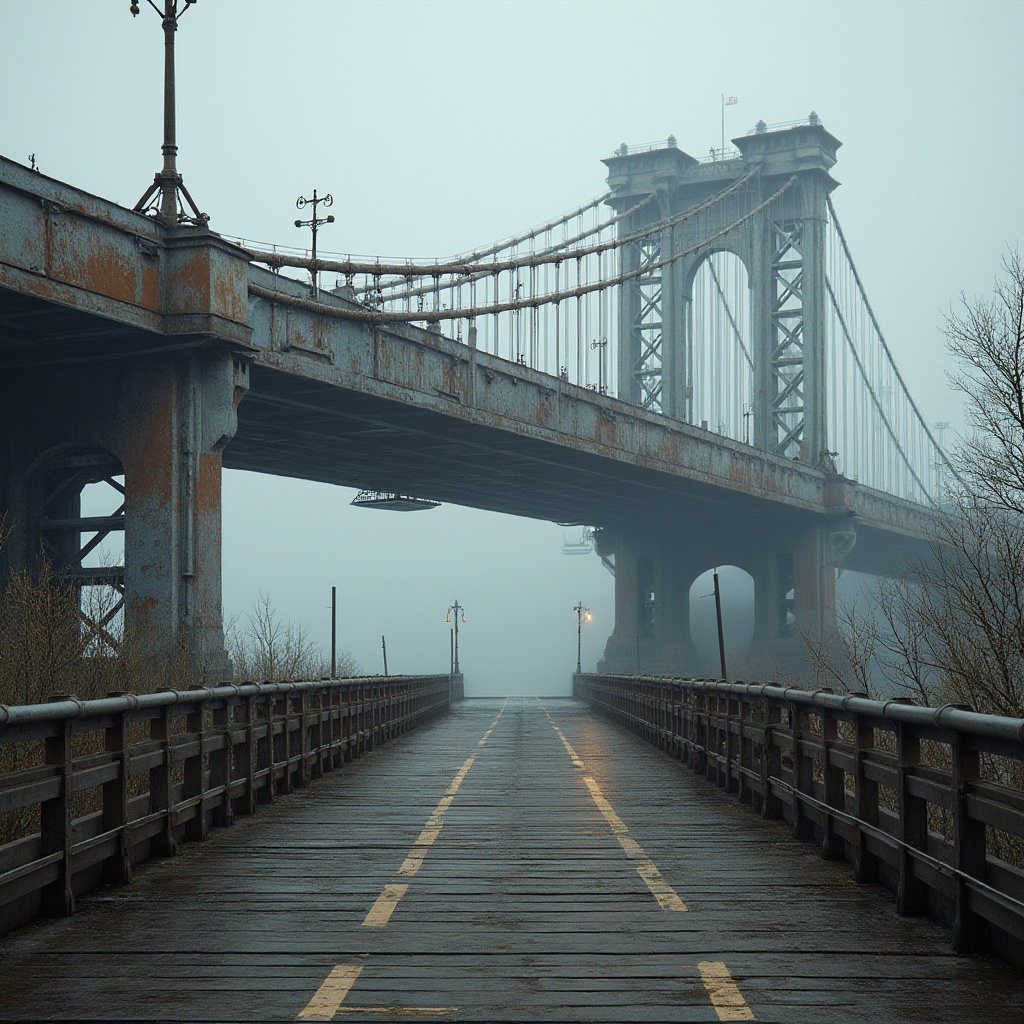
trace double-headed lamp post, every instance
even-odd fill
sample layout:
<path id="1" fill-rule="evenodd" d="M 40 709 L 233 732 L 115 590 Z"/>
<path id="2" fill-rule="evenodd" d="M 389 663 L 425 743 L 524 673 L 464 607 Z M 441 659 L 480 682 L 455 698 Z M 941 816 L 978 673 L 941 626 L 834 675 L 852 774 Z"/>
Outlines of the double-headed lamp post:
<path id="1" fill-rule="evenodd" d="M 322 217 L 317 217 L 317 208 L 319 204 L 329 208 L 333 203 L 333 197 L 329 193 L 322 196 L 318 196 L 314 188 L 312 200 L 301 196 L 296 200 L 296 207 L 301 210 L 308 205 L 312 206 L 312 219 L 306 220 L 296 219 L 294 223 L 297 228 L 307 226 L 311 228 L 312 234 L 312 267 L 311 271 L 312 279 L 312 287 L 314 299 L 318 298 L 318 272 L 316 268 L 317 250 L 317 235 L 318 229 L 322 224 L 334 223 L 335 219 L 333 215 Z"/>
<path id="2" fill-rule="evenodd" d="M 155 205 L 156 221 L 167 226 L 176 226 L 180 221 L 202 226 L 209 221 L 208 215 L 201 213 L 184 185 L 176 166 L 175 83 L 174 41 L 180 16 L 198 0 L 162 0 L 162 7 L 152 0 L 145 0 L 162 19 L 165 45 L 164 74 L 164 115 L 163 168 L 155 175 L 153 183 L 135 206 L 134 211 L 149 212 L 151 199 L 159 192 L 159 197 Z M 192 211 L 191 216 L 184 212 L 184 204 L 179 212 L 179 193 Z M 133 17 L 140 13 L 140 5 L 132 0 L 129 10 Z"/>
<path id="3" fill-rule="evenodd" d="M 456 599 L 453 604 L 447 611 L 445 622 L 449 624 L 454 622 L 454 641 L 453 666 L 453 674 L 460 675 L 459 658 L 458 637 L 460 617 L 464 624 L 466 621 L 464 607 L 460 605 Z"/>
<path id="4" fill-rule="evenodd" d="M 583 621 L 592 622 L 592 616 L 589 608 L 584 608 L 581 601 L 572 609 L 576 612 L 578 621 L 577 654 L 576 673 L 581 674 L 581 641 L 582 625 Z"/>

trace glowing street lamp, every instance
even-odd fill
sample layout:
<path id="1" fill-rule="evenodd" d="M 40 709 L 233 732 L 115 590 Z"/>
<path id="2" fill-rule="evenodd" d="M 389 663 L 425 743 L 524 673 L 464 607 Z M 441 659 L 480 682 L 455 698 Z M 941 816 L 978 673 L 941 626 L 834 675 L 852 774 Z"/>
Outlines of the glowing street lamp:
<path id="1" fill-rule="evenodd" d="M 445 621 L 447 625 L 454 622 L 454 639 L 452 673 L 456 675 L 460 674 L 458 646 L 458 641 L 459 621 L 466 622 L 464 607 L 460 605 L 456 599 L 452 606 L 448 608 Z"/>
<path id="2" fill-rule="evenodd" d="M 588 623 L 592 621 L 592 616 L 589 608 L 584 608 L 581 601 L 572 609 L 576 612 L 578 621 L 577 654 L 576 673 L 581 674 L 581 639 L 582 623 L 584 620 Z"/>

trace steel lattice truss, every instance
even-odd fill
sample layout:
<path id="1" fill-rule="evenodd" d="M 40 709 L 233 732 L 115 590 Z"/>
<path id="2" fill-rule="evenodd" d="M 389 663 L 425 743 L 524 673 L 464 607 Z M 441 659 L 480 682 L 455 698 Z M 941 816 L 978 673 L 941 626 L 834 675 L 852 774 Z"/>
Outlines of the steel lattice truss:
<path id="1" fill-rule="evenodd" d="M 637 386 L 641 406 L 661 412 L 663 354 L 662 275 L 660 266 L 661 248 L 657 241 L 648 237 L 635 244 L 636 256 L 641 273 L 637 280 L 636 292 L 638 305 L 635 317 L 630 327 L 637 356 L 632 366 L 632 374 Z"/>
<path id="2" fill-rule="evenodd" d="M 772 221 L 771 291 L 771 406 L 773 437 L 779 453 L 791 456 L 798 453 L 804 436 L 805 416 L 804 385 L 804 327 L 803 282 L 804 262 L 801 250 L 802 229 L 799 220 L 783 223 Z"/>

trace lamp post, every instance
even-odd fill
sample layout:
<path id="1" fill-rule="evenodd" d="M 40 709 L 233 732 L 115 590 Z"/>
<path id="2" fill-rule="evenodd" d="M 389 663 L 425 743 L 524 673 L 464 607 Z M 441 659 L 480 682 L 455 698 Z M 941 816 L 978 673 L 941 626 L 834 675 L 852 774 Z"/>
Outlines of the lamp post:
<path id="1" fill-rule="evenodd" d="M 297 228 L 307 226 L 311 228 L 312 234 L 312 285 L 314 300 L 318 295 L 318 272 L 315 265 L 317 256 L 317 234 L 319 226 L 328 223 L 334 223 L 335 219 L 332 214 L 322 218 L 317 216 L 317 208 L 319 204 L 328 207 L 333 206 L 333 198 L 329 193 L 318 197 L 316 190 L 314 188 L 312 200 L 301 196 L 296 201 L 296 207 L 301 210 L 308 205 L 312 206 L 313 214 L 311 220 L 296 219 L 294 223 Z"/>
<path id="2" fill-rule="evenodd" d="M 585 619 L 588 623 L 593 620 L 590 610 L 582 606 L 581 600 L 573 609 L 577 615 L 578 624 L 576 673 L 581 674 L 581 639 L 582 623 Z"/>
<path id="3" fill-rule="evenodd" d="M 198 0 L 164 0 L 162 9 L 152 0 L 146 0 L 161 18 L 164 32 L 164 113 L 163 168 L 155 175 L 153 183 L 134 207 L 134 211 L 144 213 L 154 209 L 157 222 L 167 226 L 175 226 L 182 221 L 202 226 L 209 222 L 209 215 L 201 213 L 185 187 L 176 167 L 175 94 L 174 40 L 179 17 Z M 179 210 L 179 192 L 192 211 L 191 216 L 184 212 L 184 203 Z M 130 2 L 130 12 L 134 18 L 140 13 L 139 3 Z M 150 207 L 150 201 L 159 191 L 159 198 L 155 206 Z"/>
<path id="4" fill-rule="evenodd" d="M 453 674 L 460 675 L 458 637 L 460 616 L 462 623 L 466 622 L 464 607 L 460 605 L 456 599 L 453 604 L 448 608 L 445 621 L 447 625 L 454 622 L 454 644 L 453 667 Z"/>

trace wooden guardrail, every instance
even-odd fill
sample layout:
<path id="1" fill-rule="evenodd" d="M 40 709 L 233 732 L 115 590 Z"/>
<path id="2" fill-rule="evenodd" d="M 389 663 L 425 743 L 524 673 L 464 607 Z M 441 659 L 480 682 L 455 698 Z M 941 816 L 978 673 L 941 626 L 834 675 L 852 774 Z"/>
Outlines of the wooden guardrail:
<path id="1" fill-rule="evenodd" d="M 903 700 L 874 701 L 862 695 L 843 695 L 767 685 L 633 676 L 576 675 L 573 693 L 737 796 L 765 818 L 784 818 L 797 837 L 818 841 L 823 857 L 847 859 L 858 882 L 881 882 L 895 893 L 902 914 L 930 914 L 952 928 L 954 948 L 962 952 L 987 950 L 1024 967 L 1024 789 L 1024 720 L 977 714 L 964 706 L 922 707 Z"/>
<path id="2" fill-rule="evenodd" d="M 74 913 L 75 896 L 105 883 L 127 883 L 134 866 L 150 858 L 172 855 L 181 842 L 204 839 L 211 826 L 229 825 L 236 815 L 246 813 L 446 711 L 451 703 L 449 675 L 400 677 L 372 677 L 333 681 L 249 684 L 161 691 L 145 695 L 113 694 L 98 701 L 56 696 L 47 704 L 0 707 L 0 826 L 5 830 L 0 852 L 0 934 L 36 917 Z"/>

